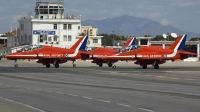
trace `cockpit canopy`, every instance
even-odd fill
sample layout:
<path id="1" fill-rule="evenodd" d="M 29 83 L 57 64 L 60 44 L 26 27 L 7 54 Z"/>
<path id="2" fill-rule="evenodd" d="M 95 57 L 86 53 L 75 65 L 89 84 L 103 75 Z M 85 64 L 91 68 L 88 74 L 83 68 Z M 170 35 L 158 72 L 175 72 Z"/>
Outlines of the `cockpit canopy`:
<path id="1" fill-rule="evenodd" d="M 116 53 L 125 52 L 137 49 L 141 48 L 141 46 L 137 45 L 132 45 L 130 46 L 124 47 L 118 50 Z"/>
<path id="2" fill-rule="evenodd" d="M 32 50 L 39 49 L 43 47 L 43 45 L 37 45 L 31 46 L 32 45 L 28 46 L 22 48 L 16 51 L 18 52 L 31 51 Z"/>

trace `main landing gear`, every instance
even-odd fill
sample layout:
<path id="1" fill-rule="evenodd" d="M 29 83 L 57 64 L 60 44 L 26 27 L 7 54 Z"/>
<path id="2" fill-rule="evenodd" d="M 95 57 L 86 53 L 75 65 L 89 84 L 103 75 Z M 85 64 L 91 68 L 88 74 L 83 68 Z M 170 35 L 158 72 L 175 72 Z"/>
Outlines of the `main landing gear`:
<path id="1" fill-rule="evenodd" d="M 50 64 L 46 64 L 46 68 L 50 68 Z"/>
<path id="2" fill-rule="evenodd" d="M 18 68 L 17 60 L 15 60 L 14 65 L 15 68 Z"/>
<path id="3" fill-rule="evenodd" d="M 147 69 L 147 65 L 143 65 L 143 67 L 142 65 L 143 69 Z"/>
<path id="4" fill-rule="evenodd" d="M 159 65 L 157 64 L 155 64 L 154 67 L 154 69 L 159 69 Z"/>
<path id="5" fill-rule="evenodd" d="M 110 62 L 108 62 L 108 67 L 112 67 L 113 64 Z"/>
<path id="6" fill-rule="evenodd" d="M 99 67 L 102 67 L 104 65 L 101 63 L 100 62 Z"/>
<path id="7" fill-rule="evenodd" d="M 57 63 L 53 66 L 55 66 L 55 68 L 59 68 L 59 64 Z"/>

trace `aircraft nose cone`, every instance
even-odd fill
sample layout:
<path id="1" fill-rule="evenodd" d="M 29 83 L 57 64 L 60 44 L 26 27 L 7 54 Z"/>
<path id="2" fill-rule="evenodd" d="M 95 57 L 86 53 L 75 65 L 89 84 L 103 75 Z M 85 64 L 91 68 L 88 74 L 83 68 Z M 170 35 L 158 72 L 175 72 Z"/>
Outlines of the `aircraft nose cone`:
<path id="1" fill-rule="evenodd" d="M 8 59 L 12 59 L 13 57 L 13 55 L 6 55 L 7 60 Z"/>

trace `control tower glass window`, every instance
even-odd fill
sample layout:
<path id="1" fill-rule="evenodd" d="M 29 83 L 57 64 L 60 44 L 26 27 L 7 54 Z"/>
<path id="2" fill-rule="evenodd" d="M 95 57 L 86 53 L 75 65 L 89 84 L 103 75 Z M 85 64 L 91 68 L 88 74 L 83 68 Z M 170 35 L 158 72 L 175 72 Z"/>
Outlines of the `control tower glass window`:
<path id="1" fill-rule="evenodd" d="M 58 6 L 49 6 L 49 14 L 59 14 L 58 10 Z"/>
<path id="2" fill-rule="evenodd" d="M 39 13 L 42 14 L 48 14 L 48 7 L 46 6 L 40 6 L 39 9 Z"/>

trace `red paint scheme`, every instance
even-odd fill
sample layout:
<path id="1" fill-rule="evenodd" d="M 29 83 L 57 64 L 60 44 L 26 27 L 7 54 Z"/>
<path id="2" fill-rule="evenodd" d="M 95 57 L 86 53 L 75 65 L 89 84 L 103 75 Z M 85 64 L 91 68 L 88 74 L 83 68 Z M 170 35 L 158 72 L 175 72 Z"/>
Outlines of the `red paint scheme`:
<path id="1" fill-rule="evenodd" d="M 197 54 L 185 51 L 181 48 L 184 48 L 185 43 L 187 35 L 180 35 L 175 42 L 168 48 L 162 49 L 164 48 L 148 47 L 144 47 L 136 46 L 139 48 L 130 48 L 128 51 L 119 53 L 119 54 L 112 55 L 99 57 L 101 59 L 107 61 L 116 61 L 121 60 L 123 61 L 134 60 L 136 61 L 135 64 L 139 64 L 140 65 L 144 68 L 147 68 L 147 65 L 153 65 L 155 69 L 157 69 L 159 68 L 159 64 L 162 64 L 166 62 L 166 60 L 170 60 L 174 61 L 176 59 L 180 59 L 182 60 L 188 58 L 188 55 L 197 55 Z"/>
<path id="2" fill-rule="evenodd" d="M 109 61 L 101 59 L 101 57 L 111 55 L 117 54 L 115 53 L 120 49 L 116 49 L 106 48 L 99 47 L 95 49 L 88 52 L 90 55 L 90 56 L 85 58 L 85 59 L 90 60 L 92 60 L 92 63 L 95 63 L 101 67 L 103 66 L 103 63 L 107 63 L 110 68 L 112 65 L 112 63 L 117 62 L 117 60 L 109 60 Z M 130 45 L 135 45 L 135 38 L 130 38 L 124 45 L 123 47 L 126 47 Z"/>
<path id="3" fill-rule="evenodd" d="M 82 47 L 85 47 L 87 45 L 81 45 L 85 43 L 83 42 L 86 41 L 87 43 L 88 36 L 83 36 L 69 49 L 54 47 L 48 46 L 44 46 L 41 48 L 39 48 L 32 50 L 22 52 L 18 52 L 7 55 L 6 58 L 11 60 L 24 59 L 36 59 L 38 60 L 37 63 L 42 63 L 42 64 L 47 66 L 48 69 L 50 66 L 50 64 L 54 64 L 56 68 L 58 68 L 60 63 L 64 63 L 68 61 L 69 60 L 74 61 L 81 58 L 81 53 L 87 51 L 82 51 L 78 50 Z"/>

